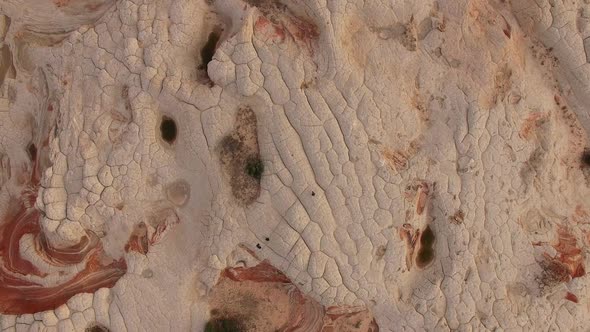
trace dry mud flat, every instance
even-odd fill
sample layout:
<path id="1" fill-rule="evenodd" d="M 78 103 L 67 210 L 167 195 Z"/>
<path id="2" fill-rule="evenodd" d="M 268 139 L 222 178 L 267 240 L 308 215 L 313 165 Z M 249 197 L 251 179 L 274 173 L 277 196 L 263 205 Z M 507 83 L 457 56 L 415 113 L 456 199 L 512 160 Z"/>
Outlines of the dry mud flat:
<path id="1" fill-rule="evenodd" d="M 490 330 L 585 331 L 590 324 L 589 278 L 586 273 L 590 242 L 590 43 L 590 3 L 586 0 L 339 1 L 335 0 L 6 0 L 0 3 L 0 331 L 327 331 Z"/>

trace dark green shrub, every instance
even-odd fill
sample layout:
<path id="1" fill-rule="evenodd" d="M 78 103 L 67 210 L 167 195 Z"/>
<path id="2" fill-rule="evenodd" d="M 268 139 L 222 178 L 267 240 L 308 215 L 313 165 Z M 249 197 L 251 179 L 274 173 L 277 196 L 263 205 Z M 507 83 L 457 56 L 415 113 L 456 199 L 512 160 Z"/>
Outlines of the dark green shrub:
<path id="1" fill-rule="evenodd" d="M 250 176 L 258 180 L 260 180 L 264 171 L 264 165 L 262 161 L 258 158 L 252 158 L 247 161 L 246 168 L 246 173 Z"/>

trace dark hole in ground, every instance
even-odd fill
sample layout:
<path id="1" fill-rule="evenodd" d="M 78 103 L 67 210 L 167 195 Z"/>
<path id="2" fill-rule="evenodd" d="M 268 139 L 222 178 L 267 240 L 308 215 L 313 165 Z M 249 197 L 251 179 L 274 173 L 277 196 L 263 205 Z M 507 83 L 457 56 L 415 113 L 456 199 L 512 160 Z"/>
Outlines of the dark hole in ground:
<path id="1" fill-rule="evenodd" d="M 255 246 L 259 249 L 261 249 L 262 248 L 260 244 L 258 244 Z"/>
<path id="2" fill-rule="evenodd" d="M 216 48 L 216 47 L 221 35 L 220 31 L 214 30 L 209 34 L 208 40 L 201 50 L 201 58 L 202 62 L 198 69 L 207 70 L 207 65 L 212 61 Z"/>
<path id="3" fill-rule="evenodd" d="M 241 332 L 245 330 L 242 325 L 237 319 L 229 318 L 221 318 L 219 319 L 214 319 L 210 320 L 206 323 L 204 331 L 207 332 Z"/>
<path id="4" fill-rule="evenodd" d="M 431 226 L 427 226 L 422 233 L 420 241 L 422 246 L 431 247 L 433 245 L 435 237 L 433 232 L 430 227 Z"/>
<path id="5" fill-rule="evenodd" d="M 170 144 L 174 143 L 175 140 L 177 136 L 177 128 L 176 124 L 174 120 L 166 116 L 163 116 L 161 121 L 160 128 L 161 136 L 163 140 Z"/>
<path id="6" fill-rule="evenodd" d="M 270 240 L 267 236 L 265 239 L 265 241 L 269 241 Z"/>
<path id="7" fill-rule="evenodd" d="M 422 267 L 428 264 L 433 260 L 434 256 L 434 252 L 432 248 L 421 248 L 418 253 L 417 258 L 417 266 Z"/>
<path id="8" fill-rule="evenodd" d="M 416 262 L 419 267 L 423 267 L 429 264 L 434 258 L 434 251 L 433 247 L 435 236 L 430 226 L 427 226 L 422 233 L 420 239 L 421 244 L 420 249 L 417 254 Z"/>
<path id="9" fill-rule="evenodd" d="M 585 149 L 583 153 L 582 152 L 581 161 L 584 167 L 590 167 L 590 149 Z"/>
<path id="10" fill-rule="evenodd" d="M 92 324 L 85 329 L 85 332 L 109 332 L 110 330 L 104 326 L 99 324 L 95 324 L 97 323 L 93 324 Z"/>
<path id="11" fill-rule="evenodd" d="M 27 151 L 29 156 L 32 162 L 36 160 L 37 153 L 37 149 L 35 144 L 34 143 L 30 143 L 27 147 Z"/>
<path id="12" fill-rule="evenodd" d="M 312 191 L 311 194 L 313 196 L 315 196 L 316 195 L 314 191 Z"/>

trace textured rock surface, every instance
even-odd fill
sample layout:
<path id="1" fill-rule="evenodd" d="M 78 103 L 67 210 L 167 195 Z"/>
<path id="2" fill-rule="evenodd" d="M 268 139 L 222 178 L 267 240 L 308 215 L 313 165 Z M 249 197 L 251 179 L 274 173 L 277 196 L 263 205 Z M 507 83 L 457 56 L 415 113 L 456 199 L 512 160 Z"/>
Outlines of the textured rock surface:
<path id="1" fill-rule="evenodd" d="M 297 331 L 508 330 L 584 331 L 590 323 L 590 282 L 586 272 L 590 242 L 590 154 L 587 134 L 590 130 L 590 5 L 587 0 L 356 1 L 322 0 L 5 0 L 0 5 L 0 330 L 119 331 L 195 331 L 224 326 L 256 331 L 292 328 Z M 242 300 L 254 304 L 250 311 L 235 312 Z"/>

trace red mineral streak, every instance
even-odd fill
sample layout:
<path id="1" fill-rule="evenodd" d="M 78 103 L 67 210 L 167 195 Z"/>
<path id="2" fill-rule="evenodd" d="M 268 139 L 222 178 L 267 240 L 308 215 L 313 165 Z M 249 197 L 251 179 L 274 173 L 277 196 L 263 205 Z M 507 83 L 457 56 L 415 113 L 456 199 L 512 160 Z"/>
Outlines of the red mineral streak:
<path id="1" fill-rule="evenodd" d="M 87 4 L 84 6 L 89 12 L 93 12 L 97 11 L 103 7 L 104 3 L 101 3 L 97 4 Z"/>
<path id="2" fill-rule="evenodd" d="M 417 241 L 420 235 L 420 230 L 414 229 L 411 225 L 406 223 L 399 230 L 399 234 L 401 239 L 405 242 L 406 246 L 406 264 L 408 269 L 412 269 L 414 253 L 416 248 Z"/>
<path id="3" fill-rule="evenodd" d="M 317 26 L 300 18 L 295 16 L 291 16 L 284 26 L 289 33 L 295 40 L 295 41 L 307 46 L 308 50 L 312 51 L 313 49 L 312 45 L 313 41 L 318 39 L 319 35 Z"/>
<path id="4" fill-rule="evenodd" d="M 39 225 L 41 213 L 34 207 L 42 171 L 39 165 L 39 155 L 46 153 L 47 148 L 36 149 L 35 145 L 31 144 L 29 150 L 33 165 L 29 176 L 21 176 L 24 187 L 19 198 L 12 198 L 8 204 L 9 208 L 0 220 L 0 314 L 18 314 L 33 313 L 53 309 L 63 304 L 74 295 L 85 292 L 93 292 L 103 287 L 113 287 L 119 278 L 125 274 L 127 268 L 124 259 L 115 261 L 105 256 L 102 245 L 96 235 L 89 233 L 78 244 L 64 248 L 54 248 L 48 242 Z M 28 234 L 33 236 L 35 253 L 53 267 L 62 268 L 69 265 L 85 263 L 84 268 L 69 280 L 54 286 L 46 286 L 26 279 L 33 276 L 55 280 L 56 276 L 41 271 L 31 262 L 21 256 L 19 245 L 21 238 Z M 56 269 L 58 277 L 63 275 L 62 269 Z"/>
<path id="5" fill-rule="evenodd" d="M 167 224 L 165 223 L 160 223 L 162 224 L 158 224 L 155 231 L 152 236 L 149 244 L 152 245 L 159 242 L 163 237 L 167 228 Z"/>
<path id="6" fill-rule="evenodd" d="M 508 22 L 504 16 L 501 17 L 503 18 L 505 25 L 505 29 L 504 27 L 503 31 L 507 38 L 511 39 L 511 26 Z"/>
<path id="7" fill-rule="evenodd" d="M 585 275 L 584 258 L 582 254 L 582 250 L 577 246 L 577 241 L 574 235 L 569 232 L 565 227 L 560 226 L 558 229 L 558 243 L 554 247 L 558 254 L 557 259 L 567 267 L 572 278 L 576 278 Z"/>
<path id="8" fill-rule="evenodd" d="M 324 325 L 321 331 L 324 332 L 339 332 L 338 325 L 340 320 L 351 320 L 360 323 L 363 317 L 367 313 L 367 309 L 364 307 L 348 307 L 332 306 L 327 308 L 326 313 L 324 319 Z M 364 332 L 365 331 L 370 332 L 378 332 L 379 328 L 374 318 Z"/>
<path id="9" fill-rule="evenodd" d="M 269 39 L 277 43 L 282 43 L 285 39 L 286 35 L 285 34 L 285 30 L 283 26 L 278 24 L 274 24 L 265 17 L 261 15 L 257 20 L 255 24 L 254 29 L 256 33 L 266 37 L 265 39 Z"/>
<path id="10" fill-rule="evenodd" d="M 0 229 L 0 256 L 2 259 L 2 269 L 14 273 L 26 274 L 44 277 L 48 274 L 42 273 L 30 262 L 20 257 L 19 242 L 23 235 L 30 233 L 37 234 L 40 232 L 38 221 L 40 215 L 37 210 L 27 209 L 21 202 L 15 201 L 11 201 L 9 205 L 15 209 L 5 217 L 4 223 Z"/>
<path id="11" fill-rule="evenodd" d="M 149 240 L 149 245 L 153 245 L 161 241 L 166 235 L 168 231 L 172 227 L 180 222 L 178 215 L 174 214 L 161 217 L 157 221 L 158 223 L 155 230 L 151 236 Z"/>
<path id="12" fill-rule="evenodd" d="M 589 224 L 590 222 L 590 216 L 586 210 L 580 205 L 576 205 L 575 211 L 572 217 L 572 219 L 575 223 L 580 224 Z"/>
<path id="13" fill-rule="evenodd" d="M 15 280 L 9 277 L 5 279 L 5 273 L 0 273 L 0 279 L 2 283 L 0 287 L 0 312 L 4 314 L 17 314 L 34 313 L 54 309 L 63 304 L 73 296 L 79 293 L 94 292 L 103 287 L 113 287 L 119 278 L 123 276 L 126 270 L 126 264 L 124 260 L 115 261 L 107 265 L 102 265 L 97 251 L 89 257 L 88 261 L 84 269 L 80 272 L 71 280 L 63 284 L 53 287 L 44 287 L 40 285 L 20 280 Z"/>
<path id="14" fill-rule="evenodd" d="M 424 183 L 420 184 L 420 185 L 418 189 L 418 197 L 416 205 L 416 213 L 421 216 L 425 209 L 429 192 L 429 188 L 428 184 Z"/>
<path id="15" fill-rule="evenodd" d="M 379 332 L 379 327 L 367 308 L 363 307 L 333 306 L 325 308 L 296 288 L 286 276 L 264 259 L 258 265 L 247 268 L 243 267 L 227 268 L 222 271 L 216 287 L 231 287 L 237 290 L 236 286 L 228 285 L 227 281 L 236 282 L 255 282 L 256 286 L 246 286 L 261 289 L 276 289 L 278 282 L 280 287 L 289 297 L 287 308 L 281 307 L 281 310 L 288 310 L 290 314 L 287 321 L 282 326 L 281 331 L 310 331 L 333 332 L 344 330 L 351 330 L 354 325 L 354 330 L 370 332 Z M 274 313 L 264 312 L 255 314 L 265 317 Z M 253 297 L 258 293 L 253 290 Z M 246 292 L 251 288 L 245 288 Z"/>
<path id="16" fill-rule="evenodd" d="M 526 140 L 530 140 L 533 136 L 536 130 L 547 118 L 547 114 L 538 112 L 534 112 L 536 113 L 532 113 L 526 118 L 521 126 L 519 133 L 519 137 Z"/>
<path id="17" fill-rule="evenodd" d="M 36 209 L 25 207 L 22 202 L 14 202 L 10 205 L 16 209 L 4 216 L 4 222 L 0 228 L 0 257 L 2 265 L 0 267 L 0 313 L 7 314 L 18 314 L 33 313 L 53 309 L 63 304 L 70 298 L 76 294 L 84 292 L 93 292 L 102 287 L 112 287 L 116 282 L 126 271 L 126 264 L 124 260 L 106 262 L 100 242 L 85 238 L 80 244 L 64 249 L 51 248 L 40 234 L 39 220 L 40 214 Z M 26 280 L 24 276 L 33 275 L 45 278 L 48 274 L 42 273 L 30 262 L 20 256 L 19 247 L 19 239 L 26 234 L 32 234 L 35 238 L 40 256 L 46 259 L 56 267 L 83 261 L 86 257 L 86 263 L 84 269 L 76 274 L 71 280 L 56 286 L 48 287 Z"/>
<path id="18" fill-rule="evenodd" d="M 70 0 L 54 0 L 53 2 L 57 7 L 61 7 L 65 6 L 69 4 Z"/>
<path id="19" fill-rule="evenodd" d="M 276 42 L 283 42 L 288 35 L 295 43 L 306 48 L 313 55 L 313 42 L 318 39 L 319 35 L 318 29 L 316 25 L 305 20 L 290 13 L 279 15 L 279 19 L 272 21 L 263 16 L 260 16 L 255 23 L 254 28 L 255 32 L 264 36 Z"/>
<path id="20" fill-rule="evenodd" d="M 130 236 L 129 240 L 125 247 L 125 252 L 134 251 L 146 255 L 148 251 L 148 241 L 147 228 L 144 222 L 140 222 L 136 227 Z"/>
<path id="21" fill-rule="evenodd" d="M 83 236 L 80 243 L 66 248 L 54 248 L 48 244 L 45 236 L 42 232 L 37 238 L 36 245 L 36 251 L 45 254 L 45 259 L 54 264 L 63 266 L 68 265 L 77 264 L 83 261 L 84 259 L 91 250 L 97 246 L 99 239 L 94 233 L 88 233 L 88 236 Z"/>
<path id="22" fill-rule="evenodd" d="M 228 278 L 234 281 L 246 281 L 246 280 L 258 282 L 274 282 L 289 283 L 291 282 L 282 272 L 275 268 L 265 260 L 255 266 L 250 268 L 239 267 L 233 268 L 227 268 L 221 272 L 221 277 Z"/>
<path id="23" fill-rule="evenodd" d="M 285 32 L 284 28 L 281 27 L 276 25 L 273 25 L 274 31 L 274 35 L 281 41 L 283 41 L 285 38 Z"/>
<path id="24" fill-rule="evenodd" d="M 308 327 L 314 327 L 320 324 L 324 313 L 323 307 L 311 299 L 305 296 L 297 289 L 294 289 L 290 294 L 291 306 L 295 308 L 290 316 L 286 326 L 290 326 L 285 331 L 293 331 L 315 330 Z"/>
<path id="25" fill-rule="evenodd" d="M 544 266 L 546 270 L 550 272 L 556 278 L 561 282 L 567 282 L 572 279 L 584 276 L 586 274 L 584 264 L 584 257 L 582 251 L 578 246 L 576 237 L 566 228 L 563 226 L 559 226 L 557 231 L 558 235 L 558 239 L 557 243 L 552 245 L 558 254 L 554 257 L 545 252 L 543 256 L 545 260 Z"/>
<path id="26" fill-rule="evenodd" d="M 257 20 L 254 27 L 256 31 L 260 31 L 266 28 L 270 23 L 270 21 L 265 17 L 264 16 L 260 16 Z"/>
<path id="27" fill-rule="evenodd" d="M 565 298 L 566 299 L 572 302 L 576 303 L 580 302 L 579 301 L 576 295 L 570 292 L 567 292 Z"/>

